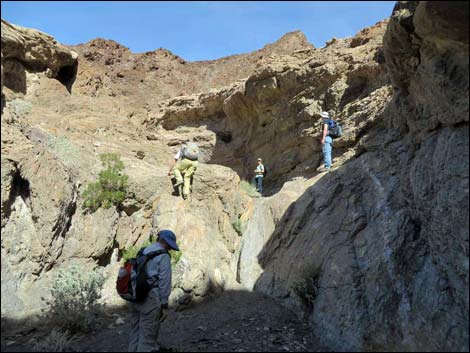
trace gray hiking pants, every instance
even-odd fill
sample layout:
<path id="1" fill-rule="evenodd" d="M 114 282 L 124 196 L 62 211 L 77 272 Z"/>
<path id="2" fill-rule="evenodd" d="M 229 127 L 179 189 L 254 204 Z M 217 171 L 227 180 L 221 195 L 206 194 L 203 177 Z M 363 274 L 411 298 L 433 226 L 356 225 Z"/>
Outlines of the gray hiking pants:
<path id="1" fill-rule="evenodd" d="M 158 289 L 152 289 L 143 303 L 130 303 L 131 315 L 131 324 L 130 341 L 128 349 L 128 352 L 147 352 L 158 351 L 159 347 L 157 343 L 157 339 L 160 326 L 161 310 L 161 303 L 159 297 Z"/>

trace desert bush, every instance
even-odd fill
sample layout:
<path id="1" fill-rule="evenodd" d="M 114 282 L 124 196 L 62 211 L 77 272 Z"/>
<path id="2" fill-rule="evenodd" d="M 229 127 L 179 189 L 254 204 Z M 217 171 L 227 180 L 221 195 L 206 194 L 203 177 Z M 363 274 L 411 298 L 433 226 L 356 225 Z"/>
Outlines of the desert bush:
<path id="1" fill-rule="evenodd" d="M 41 352 L 60 352 L 73 351 L 73 345 L 76 341 L 78 339 L 67 331 L 62 331 L 54 327 L 51 332 L 44 338 L 34 344 L 34 351 Z"/>
<path id="2" fill-rule="evenodd" d="M 105 169 L 100 172 L 97 181 L 88 185 L 83 194 L 84 200 L 84 206 L 95 212 L 100 207 L 108 208 L 114 205 L 120 205 L 124 200 L 126 196 L 128 184 L 128 176 L 122 173 L 124 166 L 118 155 L 109 153 L 100 155 L 101 161 Z"/>
<path id="3" fill-rule="evenodd" d="M 246 180 L 242 180 L 240 183 L 240 189 L 246 193 L 249 196 L 253 198 L 254 197 L 260 197 L 260 194 L 257 192 L 256 187 L 247 181 Z"/>
<path id="4" fill-rule="evenodd" d="M 149 240 L 146 241 L 140 245 L 136 245 L 130 246 L 122 251 L 122 262 L 124 263 L 130 259 L 136 257 L 138 252 L 143 248 L 144 248 L 155 242 L 155 239 L 152 235 Z M 171 262 L 172 266 L 176 266 L 178 262 L 179 262 L 182 255 L 182 251 L 177 251 L 171 250 L 169 253 L 171 258 Z"/>
<path id="5" fill-rule="evenodd" d="M 319 291 L 319 281 L 321 273 L 320 266 L 313 263 L 311 263 L 304 266 L 300 273 L 298 281 L 294 284 L 292 288 L 295 294 L 301 299 L 303 304 L 312 311 L 313 307 L 314 301 Z"/>
<path id="6" fill-rule="evenodd" d="M 239 236 L 242 236 L 243 234 L 243 221 L 242 223 L 241 219 L 237 219 L 236 221 L 232 223 L 232 226 Z"/>
<path id="7" fill-rule="evenodd" d="M 133 245 L 126 248 L 122 251 L 122 256 L 121 254 L 122 262 L 124 263 L 131 259 L 136 257 L 138 252 L 143 248 L 144 248 L 151 244 L 151 240 L 146 240 L 143 244 L 139 245 Z"/>
<path id="8" fill-rule="evenodd" d="M 183 254 L 181 251 L 176 251 L 172 250 L 174 251 L 170 251 L 171 261 L 172 267 L 176 266 L 180 260 Z"/>
<path id="9" fill-rule="evenodd" d="M 84 270 L 81 266 L 74 264 L 65 269 L 59 271 L 53 280 L 51 292 L 51 298 L 48 302 L 48 316 L 58 325 L 63 329 L 68 330 L 72 333 L 79 332 L 87 332 L 94 328 L 97 322 L 97 317 L 100 312 L 100 306 L 98 303 L 104 283 L 104 278 L 101 272 L 97 270 L 89 272 Z"/>

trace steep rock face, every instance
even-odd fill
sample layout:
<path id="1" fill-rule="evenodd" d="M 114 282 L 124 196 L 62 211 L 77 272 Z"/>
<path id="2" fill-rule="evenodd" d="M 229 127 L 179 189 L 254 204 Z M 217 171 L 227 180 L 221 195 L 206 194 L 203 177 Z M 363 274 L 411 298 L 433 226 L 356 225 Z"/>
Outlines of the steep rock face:
<path id="1" fill-rule="evenodd" d="M 461 1 L 447 4 L 428 2 L 420 4 L 411 1 L 398 4 L 394 12 L 395 20 L 391 23 L 384 40 L 384 50 L 392 83 L 396 89 L 395 102 L 398 111 L 393 122 L 402 129 L 407 129 L 418 134 L 419 130 L 430 131 L 443 125 L 450 126 L 463 122 L 468 122 L 468 100 L 465 95 L 468 90 L 468 48 L 469 44 L 468 29 L 468 8 Z"/>
<path id="2" fill-rule="evenodd" d="M 29 150 L 24 150 L 22 154 L 7 153 L 2 149 L 2 277 L 4 281 L 2 287 L 2 316 L 7 311 L 25 312 L 33 308 L 37 311 L 42 307 L 40 296 L 33 296 L 34 284 L 40 277 L 46 276 L 51 267 L 61 255 L 65 236 L 71 225 L 71 218 L 76 208 L 77 191 L 70 176 L 60 163 L 47 151 L 35 148 L 21 135 L 17 133 L 14 142 L 3 138 L 9 131 L 2 126 L 2 144 L 22 144 L 29 146 Z M 51 172 L 55 178 L 50 178 Z"/>
<path id="3" fill-rule="evenodd" d="M 239 238 L 232 225 L 242 212 L 247 199 L 238 190 L 238 177 L 234 172 L 221 166 L 201 166 L 196 176 L 192 200 L 185 202 L 171 194 L 173 190 L 167 173 L 169 161 L 174 153 L 166 141 L 146 140 L 142 130 L 130 117 L 134 109 L 145 108 L 111 96 L 82 95 L 77 87 L 82 79 L 81 67 L 71 95 L 70 88 L 54 78 L 53 70 L 76 59 L 76 54 L 58 44 L 50 37 L 34 30 L 24 29 L 2 22 L 2 43 L 16 42 L 2 47 L 2 57 L 19 62 L 18 71 L 13 72 L 8 66 L 2 66 L 2 75 L 11 75 L 11 83 L 1 88 L 6 102 L 2 114 L 2 279 L 2 317 L 21 318 L 39 314 L 44 305 L 42 298 L 49 295 L 50 282 L 57 270 L 76 262 L 83 266 L 84 272 L 100 266 L 107 278 L 103 300 L 108 304 L 124 304 L 115 294 L 114 283 L 119 261 L 119 250 L 146 240 L 154 227 L 172 227 L 177 233 L 184 254 L 175 271 L 173 302 L 185 304 L 216 290 L 235 287 L 235 271 Z M 122 210 L 111 209 L 88 213 L 83 207 L 82 193 L 89 182 L 93 181 L 101 168 L 99 154 L 107 152 L 118 153 L 124 162 L 130 179 L 129 197 Z M 24 57 L 44 60 L 44 66 L 30 66 L 22 64 Z M 114 43 L 114 50 L 124 55 L 126 49 Z M 95 40 L 95 46 L 106 46 L 107 42 Z M 20 89 L 17 83 L 24 79 L 25 89 Z M 51 55 L 42 57 L 37 52 Z"/>
<path id="4" fill-rule="evenodd" d="M 263 60 L 259 67 L 247 78 L 224 88 L 206 93 L 177 97 L 160 104 L 159 109 L 144 121 L 149 129 L 155 129 L 155 133 L 180 141 L 192 138 L 200 142 L 205 152 L 205 161 L 226 165 L 237 171 L 240 177 L 250 179 L 257 158 L 262 156 L 269 168 L 273 191 L 279 189 L 282 183 L 294 176 L 302 175 L 312 167 L 316 167 L 321 159 L 320 124 L 319 112 L 328 109 L 345 128 L 345 137 L 337 142 L 337 147 L 342 155 L 374 122 L 391 95 L 383 61 L 381 41 L 387 22 L 380 22 L 370 32 L 357 35 L 365 43 L 352 45 L 353 39 L 340 40 L 320 50 L 295 52 L 291 55 L 274 55 Z M 276 154 L 272 149 L 272 143 L 276 140 Z"/>
<path id="5" fill-rule="evenodd" d="M 186 202 L 171 194 L 172 190 L 166 173 L 167 167 L 155 164 L 125 162 L 131 182 L 138 185 L 132 189 L 134 196 L 129 205 L 120 211 L 113 209 L 101 209 L 91 214 L 85 211 L 81 194 L 83 187 L 79 181 L 81 167 L 99 170 L 98 166 L 88 161 L 96 157 L 85 152 L 63 151 L 64 146 L 51 144 L 45 146 L 34 140 L 28 140 L 19 131 L 11 132 L 12 126 L 2 127 L 2 144 L 7 146 L 22 142 L 24 146 L 29 146 L 30 150 L 18 151 L 2 150 L 2 276 L 4 283 L 2 291 L 2 317 L 19 318 L 39 313 L 44 306 L 41 298 L 49 295 L 50 281 L 58 269 L 68 266 L 72 262 L 80 264 L 85 271 L 100 266 L 105 272 L 107 280 L 103 300 L 108 304 L 122 304 L 114 289 L 115 275 L 119 266 L 118 252 L 129 246 L 144 242 L 154 229 L 172 228 L 176 233 L 184 256 L 175 268 L 174 286 L 175 290 L 173 301 L 177 304 L 187 304 L 193 300 L 211 293 L 215 289 L 228 289 L 236 286 L 235 277 L 238 244 L 240 240 L 231 224 L 242 214 L 246 200 L 238 191 L 239 177 L 230 169 L 220 166 L 201 166 L 195 179 L 192 199 Z M 78 165 L 70 167 L 70 161 L 75 161 Z M 15 143 L 7 138 L 15 138 Z"/>
<path id="6" fill-rule="evenodd" d="M 318 269 L 310 275 L 318 289 L 311 313 L 312 326 L 326 344 L 340 350 L 360 349 L 415 350 L 466 350 L 468 346 L 468 231 L 469 227 L 468 162 L 468 14 L 468 3 L 455 4 L 423 2 L 397 3 L 384 39 L 384 50 L 388 72 L 395 87 L 393 100 L 385 109 L 377 125 L 368 131 L 359 142 L 358 155 L 322 178 L 312 186 L 286 210 L 281 220 L 267 230 L 259 229 L 258 240 L 266 245 L 257 257 L 264 273 L 255 281 L 248 268 L 242 281 L 261 291 L 295 303 L 297 299 L 292 288 L 299 279 L 303 266 L 310 265 Z M 272 201 L 268 198 L 261 207 L 269 208 Z M 244 251 L 251 253 L 250 245 L 241 251 L 242 262 Z"/>

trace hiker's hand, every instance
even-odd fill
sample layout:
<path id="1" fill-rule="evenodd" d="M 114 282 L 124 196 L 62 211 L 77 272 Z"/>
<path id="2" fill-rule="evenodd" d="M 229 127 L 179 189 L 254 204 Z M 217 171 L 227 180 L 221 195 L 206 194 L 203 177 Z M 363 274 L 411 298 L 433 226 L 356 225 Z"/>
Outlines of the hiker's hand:
<path id="1" fill-rule="evenodd" d="M 169 176 L 171 176 L 171 170 L 169 170 L 168 175 Z"/>
<path id="2" fill-rule="evenodd" d="M 166 309 L 162 308 L 161 313 L 160 322 L 164 322 L 165 321 L 167 317 L 167 313 L 168 309 Z"/>
<path id="3" fill-rule="evenodd" d="M 322 137 L 321 144 L 324 145 L 325 141 L 324 137 L 323 139 Z"/>

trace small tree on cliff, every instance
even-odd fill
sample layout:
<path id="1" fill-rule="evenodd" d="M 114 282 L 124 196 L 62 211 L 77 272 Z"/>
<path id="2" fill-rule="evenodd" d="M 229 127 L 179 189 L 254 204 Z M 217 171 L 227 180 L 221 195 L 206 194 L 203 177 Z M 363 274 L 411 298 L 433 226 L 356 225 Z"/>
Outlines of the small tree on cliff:
<path id="1" fill-rule="evenodd" d="M 128 176 L 123 173 L 124 165 L 118 155 L 110 153 L 99 155 L 104 168 L 99 174 L 98 182 L 90 183 L 83 194 L 85 199 L 84 206 L 95 212 L 100 207 L 108 208 L 114 205 L 120 205 L 126 196 L 128 181 Z"/>

